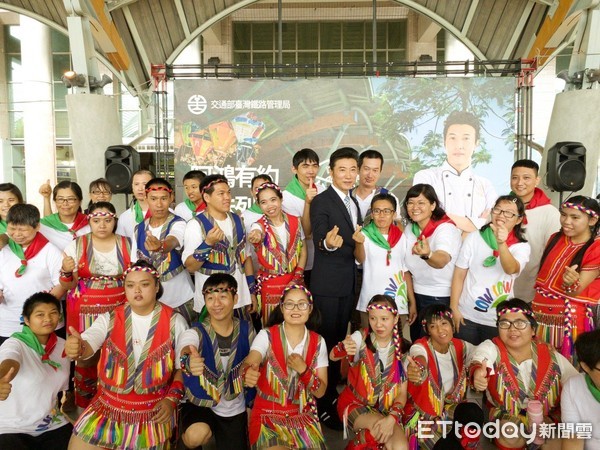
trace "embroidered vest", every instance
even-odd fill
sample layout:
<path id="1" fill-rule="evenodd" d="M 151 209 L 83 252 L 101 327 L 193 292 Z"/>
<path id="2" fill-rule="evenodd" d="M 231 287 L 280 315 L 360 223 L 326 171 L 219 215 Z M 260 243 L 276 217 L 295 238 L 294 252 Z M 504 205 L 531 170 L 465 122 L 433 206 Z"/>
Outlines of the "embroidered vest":
<path id="1" fill-rule="evenodd" d="M 200 339 L 200 353 L 204 359 L 204 372 L 202 377 L 184 374 L 184 382 L 188 401 L 198 406 L 209 407 L 216 406 L 222 397 L 228 400 L 233 400 L 244 390 L 241 375 L 239 370 L 243 361 L 250 351 L 250 325 L 247 321 L 234 318 L 234 328 L 232 340 L 232 352 L 228 366 L 229 371 L 225 368 L 219 369 L 220 364 L 216 362 L 218 357 L 220 360 L 218 341 L 212 339 L 202 323 L 193 328 L 198 334 Z M 254 398 L 255 389 L 248 389 L 246 395 L 246 405 Z"/>
<path id="2" fill-rule="evenodd" d="M 234 274 L 238 263 L 241 271 L 246 258 L 245 252 L 246 242 L 246 235 L 244 226 L 239 216 L 228 212 L 227 215 L 232 221 L 233 225 L 233 242 L 229 242 L 227 238 L 215 244 L 209 254 L 209 257 L 198 270 L 198 272 L 208 275 L 215 273 L 223 273 Z M 199 223 L 203 236 L 207 236 L 208 232 L 214 227 L 214 219 L 205 212 L 194 217 Z"/>
<path id="3" fill-rule="evenodd" d="M 524 420 L 526 413 L 526 405 L 527 395 L 519 384 L 506 348 L 500 339 L 496 336 L 493 340 L 498 349 L 498 355 L 495 364 L 495 373 L 489 376 L 487 394 L 487 400 L 492 408 L 491 414 L 495 419 L 507 414 L 513 417 L 521 416 Z M 532 374 L 535 374 L 535 388 L 528 398 L 538 400 L 542 403 L 545 416 L 556 415 L 560 405 L 561 373 L 554 350 L 549 344 L 535 340 L 533 341 L 534 349 Z"/>
<path id="4" fill-rule="evenodd" d="M 137 366 L 133 354 L 132 335 L 131 319 L 131 308 L 127 304 L 116 308 L 111 312 L 107 338 L 102 348 L 101 355 L 98 365 L 98 373 L 99 383 L 104 389 L 119 394 L 128 394 L 132 392 L 139 394 L 151 394 L 160 392 L 170 382 L 174 370 L 175 346 L 174 331 L 174 319 L 175 315 L 171 307 L 157 303 L 154 310 L 151 324 L 146 342 Z"/>
<path id="5" fill-rule="evenodd" d="M 298 405 L 300 413 L 309 412 L 314 401 L 309 389 L 297 378 L 289 380 L 286 352 L 282 338 L 283 324 L 270 327 L 266 330 L 269 335 L 271 345 L 266 355 L 266 361 L 260 366 L 260 375 L 257 385 L 257 395 L 266 400 L 274 402 L 282 406 L 293 404 Z M 308 366 L 315 369 L 320 348 L 320 337 L 316 332 L 308 331 L 308 341 L 305 346 L 303 357 Z"/>
<path id="6" fill-rule="evenodd" d="M 454 406 L 464 399 L 468 383 L 466 359 L 467 355 L 464 343 L 461 339 L 453 338 L 450 345 L 449 351 L 452 355 L 455 377 L 452 390 L 448 392 L 443 392 L 441 376 L 438 372 L 435 355 L 426 337 L 416 340 L 415 344 L 421 344 L 426 351 L 428 366 L 428 377 L 423 384 L 417 386 L 409 381 L 408 386 L 408 397 L 413 401 L 408 401 L 405 410 L 405 415 L 410 417 L 416 412 L 429 419 L 445 416 L 445 409 Z"/>
<path id="7" fill-rule="evenodd" d="M 78 273 L 79 279 L 84 279 L 88 288 L 102 288 L 106 287 L 106 282 L 113 280 L 113 287 L 119 287 L 123 285 L 122 274 L 125 268 L 130 265 L 130 242 L 127 237 L 117 235 L 116 243 L 116 252 L 120 275 L 109 276 L 94 274 L 90 265 L 93 255 L 92 235 L 89 233 L 78 238 L 76 242 L 76 259 L 78 262 Z"/>
<path id="8" fill-rule="evenodd" d="M 358 351 L 358 359 L 356 363 L 351 362 L 348 372 L 348 387 L 356 398 L 362 403 L 372 407 L 376 407 L 383 412 L 389 410 L 400 391 L 402 382 L 406 381 L 406 376 L 402 366 L 395 358 L 394 352 L 389 352 L 387 366 L 381 370 L 380 365 L 375 359 L 375 354 L 367 348 L 365 340 L 368 333 L 367 329 L 361 330 L 362 339 L 362 343 Z"/>
<path id="9" fill-rule="evenodd" d="M 182 261 L 180 252 L 174 248 L 167 255 L 160 252 L 150 252 L 145 248 L 144 243 L 146 239 L 146 229 L 150 219 L 148 218 L 136 225 L 134 234 L 137 246 L 137 255 L 139 259 L 143 259 L 151 263 L 161 273 L 160 281 L 165 282 L 173 278 L 185 269 Z M 161 230 L 160 240 L 166 239 L 173 225 L 178 222 L 185 222 L 181 217 L 170 214 L 167 219 Z"/>
<path id="10" fill-rule="evenodd" d="M 286 226 L 289 232 L 289 240 L 285 249 L 280 246 L 275 232 L 267 221 L 264 214 L 258 221 L 265 233 L 264 241 L 255 245 L 257 258 L 260 266 L 260 271 L 272 275 L 280 275 L 293 272 L 298 263 L 298 261 L 302 247 L 302 241 L 300 233 L 299 218 L 285 213 L 286 217 Z"/>

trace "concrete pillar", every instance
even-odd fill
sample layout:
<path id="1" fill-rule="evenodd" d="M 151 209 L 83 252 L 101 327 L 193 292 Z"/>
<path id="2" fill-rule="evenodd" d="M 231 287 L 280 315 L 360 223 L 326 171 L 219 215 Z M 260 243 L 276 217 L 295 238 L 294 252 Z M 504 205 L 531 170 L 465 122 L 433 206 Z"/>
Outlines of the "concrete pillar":
<path id="1" fill-rule="evenodd" d="M 55 137 L 53 110 L 52 79 L 52 59 L 50 29 L 41 23 L 22 14 L 21 18 L 22 36 L 21 44 L 23 83 L 27 86 L 24 90 L 24 137 L 27 201 L 36 205 L 42 210 L 43 204 L 43 198 L 38 193 L 39 187 L 49 178 L 53 186 L 56 180 Z"/>
<path id="2" fill-rule="evenodd" d="M 598 160 L 600 153 L 600 127 L 596 126 L 595 122 L 600 106 L 600 90 L 587 89 L 583 90 L 573 90 L 560 93 L 556 96 L 548 133 L 540 172 L 544 183 L 546 179 L 547 150 L 560 141 L 572 141 L 581 142 L 586 148 L 586 178 L 584 188 L 576 194 L 591 196 L 596 196 L 595 185 L 597 177 Z M 559 193 L 553 192 L 549 194 L 555 206 L 559 201 Z"/>
<path id="3" fill-rule="evenodd" d="M 71 94 L 66 97 L 70 134 L 72 140 L 73 152 L 76 165 L 77 180 L 84 192 L 84 205 L 89 201 L 87 194 L 90 181 L 105 176 L 105 166 L 104 153 L 108 146 L 122 144 L 122 136 L 118 110 L 118 102 L 115 97 L 93 94 Z M 120 212 L 124 209 L 124 195 L 114 195 L 112 201 Z"/>

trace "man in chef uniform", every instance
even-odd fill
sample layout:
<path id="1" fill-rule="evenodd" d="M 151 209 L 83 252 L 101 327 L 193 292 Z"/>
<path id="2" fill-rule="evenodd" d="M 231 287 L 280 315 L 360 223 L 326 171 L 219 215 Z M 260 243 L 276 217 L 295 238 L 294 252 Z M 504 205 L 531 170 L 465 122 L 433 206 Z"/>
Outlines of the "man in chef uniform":
<path id="1" fill-rule="evenodd" d="M 473 153 L 479 144 L 480 126 L 478 118 L 469 112 L 459 111 L 454 111 L 447 118 L 444 124 L 444 143 L 446 154 L 446 159 L 440 167 L 421 170 L 414 175 L 413 185 L 421 183 L 432 185 L 447 214 L 463 232 L 470 232 L 480 228 L 486 223 L 491 209 L 497 197 L 494 187 L 489 180 L 473 173 L 471 165 Z"/>

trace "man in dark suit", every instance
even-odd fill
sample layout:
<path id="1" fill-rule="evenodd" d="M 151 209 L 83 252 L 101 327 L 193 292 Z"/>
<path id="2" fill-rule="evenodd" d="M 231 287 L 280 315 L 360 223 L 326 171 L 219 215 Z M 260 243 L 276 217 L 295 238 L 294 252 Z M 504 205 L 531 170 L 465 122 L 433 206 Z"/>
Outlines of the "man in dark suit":
<path id="1" fill-rule="evenodd" d="M 314 303 L 321 313 L 321 324 L 320 333 L 324 338 L 329 350 L 345 338 L 354 302 L 356 270 L 354 255 L 354 241 L 352 237 L 357 225 L 363 223 L 357 202 L 349 195 L 349 191 L 355 184 L 358 172 L 358 152 L 352 148 L 344 147 L 332 153 L 329 162 L 332 185 L 313 199 L 310 214 L 315 250 L 314 264 L 311 279 L 310 288 L 314 298 Z M 328 370 L 328 384 L 326 393 L 319 403 L 320 420 L 327 426 L 334 429 L 342 429 L 335 407 L 337 396 L 336 387 L 340 379 L 340 364 L 330 362 Z"/>

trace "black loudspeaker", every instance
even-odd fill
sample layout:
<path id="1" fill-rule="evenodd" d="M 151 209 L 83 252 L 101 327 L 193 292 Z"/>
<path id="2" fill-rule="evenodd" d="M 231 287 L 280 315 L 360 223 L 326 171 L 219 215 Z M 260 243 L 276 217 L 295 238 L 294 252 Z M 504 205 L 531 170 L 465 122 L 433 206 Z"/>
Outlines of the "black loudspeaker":
<path id="1" fill-rule="evenodd" d="M 548 150 L 547 163 L 547 185 L 556 192 L 563 192 L 567 191 L 572 192 L 581 190 L 584 187 L 586 175 L 586 149 L 581 142 L 558 142 Z"/>
<path id="2" fill-rule="evenodd" d="M 113 193 L 124 193 L 128 194 L 132 193 L 132 178 L 134 173 L 140 169 L 140 155 L 133 147 L 124 145 L 109 146 L 105 152 L 105 177 L 111 186 Z"/>

